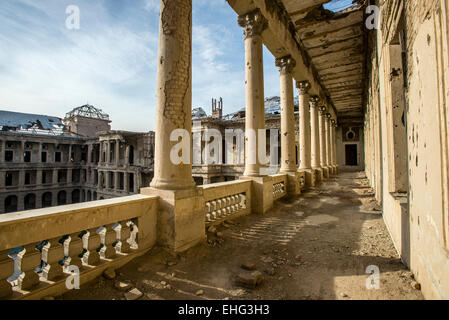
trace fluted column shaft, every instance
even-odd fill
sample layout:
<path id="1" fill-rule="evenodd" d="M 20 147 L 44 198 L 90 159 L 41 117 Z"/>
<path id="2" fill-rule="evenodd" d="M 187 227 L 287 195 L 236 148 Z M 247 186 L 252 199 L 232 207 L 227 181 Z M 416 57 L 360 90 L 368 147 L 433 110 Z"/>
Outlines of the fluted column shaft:
<path id="1" fill-rule="evenodd" d="M 246 146 L 245 159 L 245 167 L 244 176 L 258 176 L 262 175 L 260 171 L 262 165 L 258 156 L 258 151 L 259 141 L 258 132 L 265 129 L 264 92 L 263 61 L 263 43 L 261 35 L 263 31 L 267 26 L 267 20 L 261 15 L 260 11 L 257 10 L 238 17 L 238 21 L 239 25 L 244 28 L 245 42 L 245 93 L 246 103 L 245 126 Z"/>
<path id="2" fill-rule="evenodd" d="M 295 60 L 292 59 L 290 55 L 282 58 L 276 59 L 276 65 L 279 69 L 280 73 L 280 89 L 281 111 L 281 163 L 280 172 L 296 172 L 295 141 L 295 126 L 293 82 L 292 75 L 292 71 L 296 64 Z"/>
<path id="3" fill-rule="evenodd" d="M 171 141 L 171 134 L 177 129 L 184 129 L 188 136 L 188 141 L 183 141 L 190 146 L 190 142 L 192 121 L 191 117 L 192 97 L 192 0 L 160 0 L 158 66 L 156 98 L 156 123 L 154 177 L 150 186 L 159 189 L 172 190 L 193 188 L 195 184 L 192 175 L 192 156 L 190 150 L 181 150 L 185 152 L 190 152 L 190 162 L 172 163 L 170 155 L 173 148 L 180 141 Z"/>
<path id="4" fill-rule="evenodd" d="M 299 140 L 300 144 L 299 165 L 299 169 L 311 169 L 310 146 L 310 109 L 309 105 L 310 101 L 309 93 L 310 87 L 310 83 L 307 81 L 301 81 L 296 84 L 299 94 L 298 98 L 299 106 L 299 133 L 300 135 Z"/>

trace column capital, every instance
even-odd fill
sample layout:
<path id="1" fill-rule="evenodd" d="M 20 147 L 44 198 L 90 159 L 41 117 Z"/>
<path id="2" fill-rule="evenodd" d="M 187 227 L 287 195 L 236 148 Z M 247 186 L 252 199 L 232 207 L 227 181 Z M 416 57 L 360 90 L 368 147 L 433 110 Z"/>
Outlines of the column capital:
<path id="1" fill-rule="evenodd" d="M 320 115 L 325 116 L 326 116 L 326 112 L 327 110 L 326 106 L 323 105 L 318 107 L 320 108 L 318 109 L 320 113 Z"/>
<path id="2" fill-rule="evenodd" d="M 288 74 L 292 73 L 293 70 L 296 65 L 296 62 L 290 55 L 279 58 L 278 57 L 275 61 L 275 65 L 278 67 L 281 74 Z"/>
<path id="3" fill-rule="evenodd" d="M 296 82 L 296 86 L 299 91 L 300 94 L 302 95 L 307 94 L 311 87 L 311 85 L 309 81 L 307 80 L 303 80 L 305 81 L 298 81 Z"/>
<path id="4" fill-rule="evenodd" d="M 259 9 L 250 12 L 239 16 L 238 19 L 238 23 L 240 27 L 244 28 L 244 32 L 245 38 L 254 37 L 252 36 L 260 35 L 268 26 L 268 22 L 262 14 Z"/>
<path id="5" fill-rule="evenodd" d="M 314 95 L 310 97 L 310 101 L 311 107 L 315 107 L 313 108 L 317 107 L 319 100 L 320 100 L 319 96 L 315 95 Z"/>

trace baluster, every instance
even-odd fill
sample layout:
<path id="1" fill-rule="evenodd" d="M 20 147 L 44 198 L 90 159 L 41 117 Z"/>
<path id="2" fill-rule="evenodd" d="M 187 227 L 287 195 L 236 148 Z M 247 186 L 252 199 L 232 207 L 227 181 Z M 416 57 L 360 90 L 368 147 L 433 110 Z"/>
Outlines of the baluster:
<path id="1" fill-rule="evenodd" d="M 0 299 L 5 298 L 7 298 L 11 296 L 13 292 L 11 283 L 7 280 L 14 272 L 14 262 L 8 255 L 8 251 L 2 251 L 4 252 L 0 252 Z"/>
<path id="2" fill-rule="evenodd" d="M 59 261 L 59 263 L 62 267 L 64 273 L 67 273 L 66 268 L 71 264 L 71 260 L 72 260 L 69 254 L 71 238 L 69 235 L 65 235 L 58 241 L 63 247 L 64 255 L 63 259 Z"/>
<path id="3" fill-rule="evenodd" d="M 217 219 L 217 200 L 216 202 L 215 200 L 211 202 L 212 206 L 212 221 Z"/>
<path id="4" fill-rule="evenodd" d="M 8 255 L 9 258 L 13 259 L 14 263 L 14 269 L 13 273 L 7 280 L 11 285 L 14 291 L 23 289 L 22 288 L 22 283 L 25 276 L 25 272 L 22 272 L 21 267 L 22 259 L 26 251 L 27 250 L 23 247 L 16 247 L 9 252 Z"/>
<path id="5" fill-rule="evenodd" d="M 211 222 L 211 206 L 210 202 L 206 202 L 206 222 Z"/>
<path id="6" fill-rule="evenodd" d="M 100 243 L 96 250 L 98 252 L 100 259 L 104 260 L 105 259 L 106 259 L 106 236 L 106 229 L 103 225 L 102 227 L 98 228 L 96 232 L 99 236 L 100 240 Z"/>
<path id="7" fill-rule="evenodd" d="M 47 240 L 43 240 L 35 246 L 35 249 L 40 252 L 41 256 L 41 260 L 40 264 L 35 270 L 35 271 L 39 276 L 41 281 L 47 281 L 48 279 L 48 274 L 51 267 L 48 263 L 48 253 L 51 246 L 50 242 Z"/>
<path id="8" fill-rule="evenodd" d="M 35 245 L 29 245 L 25 246 L 25 251 L 21 260 L 21 269 L 25 276 L 22 281 L 21 290 L 27 290 L 35 286 L 40 283 L 39 276 L 35 271 L 36 267 L 40 266 L 41 260 L 41 256 L 35 249 Z"/>
<path id="9" fill-rule="evenodd" d="M 131 235 L 131 229 L 130 229 L 125 220 L 125 222 L 120 223 L 121 225 L 121 239 L 123 239 L 122 244 L 121 252 L 126 254 L 130 252 L 131 251 L 130 244 L 126 241 Z"/>
<path id="10" fill-rule="evenodd" d="M 83 230 L 78 236 L 82 241 L 82 251 L 78 256 L 78 258 L 80 258 L 83 267 L 89 266 L 89 259 L 90 253 L 88 245 L 89 242 L 90 232 L 86 230 Z"/>
<path id="11" fill-rule="evenodd" d="M 108 259 L 112 259 L 116 258 L 116 251 L 114 247 L 114 245 L 116 241 L 116 234 L 112 229 L 115 224 L 110 224 L 105 227 L 106 231 L 105 238 L 105 247 L 106 245 L 105 257 Z"/>
<path id="12" fill-rule="evenodd" d="M 241 195 L 240 193 L 240 200 L 241 200 L 239 204 L 239 207 L 242 209 L 246 209 L 246 194 L 242 193 Z"/>
<path id="13" fill-rule="evenodd" d="M 48 244 L 47 250 L 44 249 L 46 257 L 45 263 L 46 262 L 48 266 L 44 269 L 44 273 L 42 274 L 43 278 L 49 281 L 53 281 L 57 279 L 62 278 L 63 274 L 63 268 L 59 263 L 62 258 L 63 260 L 64 254 L 64 248 L 62 244 L 57 241 L 60 239 L 53 239 L 51 240 L 47 240 Z"/>
<path id="14" fill-rule="evenodd" d="M 117 254 L 123 254 L 122 249 L 122 240 L 121 242 L 122 236 L 122 225 L 119 223 L 117 223 L 112 226 L 112 230 L 114 231 L 116 236 L 115 239 L 115 240 L 112 245 L 114 249 Z"/>
<path id="15" fill-rule="evenodd" d="M 89 266 L 94 266 L 99 264 L 100 262 L 100 255 L 98 251 L 98 250 L 101 245 L 101 243 L 100 236 L 97 234 L 98 228 L 94 228 L 89 230 L 88 247 L 89 252 L 89 256 L 88 263 L 89 261 Z"/>
<path id="16" fill-rule="evenodd" d="M 131 221 L 129 221 L 126 223 L 129 228 L 130 226 L 130 236 L 127 240 L 128 245 L 129 244 L 131 249 L 136 250 L 138 249 L 137 237 L 138 233 L 138 227 Z"/>

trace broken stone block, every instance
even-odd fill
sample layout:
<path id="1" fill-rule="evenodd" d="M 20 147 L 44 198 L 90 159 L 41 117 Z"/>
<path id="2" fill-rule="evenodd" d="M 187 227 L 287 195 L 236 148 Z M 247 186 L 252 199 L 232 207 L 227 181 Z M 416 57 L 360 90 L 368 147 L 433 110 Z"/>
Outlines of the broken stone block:
<path id="1" fill-rule="evenodd" d="M 204 294 L 204 290 L 198 290 L 197 292 L 196 290 L 196 295 L 199 296 Z"/>
<path id="2" fill-rule="evenodd" d="M 120 281 L 116 281 L 114 285 L 115 287 L 116 288 L 121 291 L 129 291 L 127 290 L 131 289 L 132 285 L 128 283 Z"/>
<path id="3" fill-rule="evenodd" d="M 243 264 L 242 262 L 241 268 L 243 268 L 243 269 L 251 271 L 256 270 L 256 264 L 255 264 L 251 262 L 244 262 Z"/>
<path id="4" fill-rule="evenodd" d="M 142 297 L 143 295 L 143 293 L 136 288 L 135 288 L 124 294 L 126 300 L 136 300 Z"/>
<path id="5" fill-rule="evenodd" d="M 112 268 L 108 268 L 104 270 L 103 275 L 105 278 L 110 280 L 115 279 L 116 275 L 115 270 Z"/>
<path id="6" fill-rule="evenodd" d="M 247 288 L 253 289 L 260 285 L 263 282 L 264 278 L 261 272 L 257 271 L 254 271 L 250 273 L 241 273 L 237 275 L 236 281 L 237 285 Z"/>

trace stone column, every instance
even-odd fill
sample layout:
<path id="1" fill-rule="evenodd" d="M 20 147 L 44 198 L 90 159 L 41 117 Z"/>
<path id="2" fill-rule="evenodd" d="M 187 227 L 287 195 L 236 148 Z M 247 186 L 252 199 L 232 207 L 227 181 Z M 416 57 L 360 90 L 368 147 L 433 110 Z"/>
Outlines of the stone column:
<path id="1" fill-rule="evenodd" d="M 110 154 L 111 156 L 111 146 L 110 141 L 106 141 L 106 154 L 105 161 L 107 165 L 109 165 L 111 161 Z"/>
<path id="2" fill-rule="evenodd" d="M 43 143 L 38 143 L 39 148 L 38 149 L 38 157 L 37 161 L 38 163 L 42 163 L 42 157 Z"/>
<path id="3" fill-rule="evenodd" d="M 311 133 L 311 162 L 313 173 L 317 182 L 322 181 L 323 173 L 322 169 L 320 165 L 320 147 L 319 134 L 318 117 L 319 119 L 318 112 L 318 108 L 319 96 L 312 96 L 310 99 L 310 111 L 311 117 L 310 121 Z"/>
<path id="4" fill-rule="evenodd" d="M 338 174 L 338 169 L 337 144 L 337 137 L 336 132 L 337 124 L 335 120 L 334 119 L 332 127 L 332 131 L 333 137 L 331 142 L 333 146 L 333 164 L 335 168 L 335 174 Z"/>
<path id="5" fill-rule="evenodd" d="M 329 174 L 334 174 L 331 157 L 331 145 L 330 141 L 331 129 L 331 115 L 330 113 L 326 113 L 325 124 L 325 142 L 326 156 L 325 160 L 326 166 L 329 170 Z"/>
<path id="6" fill-rule="evenodd" d="M 105 189 L 110 189 L 110 173 L 109 171 L 105 171 L 104 173 L 105 185 Z"/>
<path id="7" fill-rule="evenodd" d="M 299 168 L 299 172 L 303 177 L 306 186 L 315 186 L 315 181 L 311 167 L 311 156 L 310 133 L 310 100 L 309 91 L 311 87 L 310 82 L 306 80 L 304 81 L 296 82 L 296 86 L 298 90 L 299 112 Z"/>
<path id="8" fill-rule="evenodd" d="M 114 173 L 114 188 L 116 192 L 119 192 L 120 190 L 120 186 L 119 173 L 120 172 L 116 171 Z"/>
<path id="9" fill-rule="evenodd" d="M 129 145 L 128 145 L 126 145 L 125 154 L 125 166 L 128 166 L 129 164 L 130 147 Z"/>
<path id="10" fill-rule="evenodd" d="M 192 95 L 192 20 L 191 16 L 192 6 L 192 0 L 161 0 L 159 35 L 159 51 L 156 99 L 156 124 L 154 176 L 150 187 L 167 190 L 176 190 L 193 188 L 195 184 L 192 177 L 191 154 L 188 163 L 173 163 L 170 156 L 171 149 L 179 143 L 177 136 L 175 141 L 171 141 L 170 135 L 176 130 L 180 129 L 188 134 L 186 145 L 190 149 L 181 151 L 191 153 L 190 139 L 192 122 L 191 115 Z"/>
<path id="11" fill-rule="evenodd" d="M 52 173 L 52 184 L 54 185 L 58 185 L 58 171 L 59 171 L 58 169 L 54 169 Z"/>
<path id="12" fill-rule="evenodd" d="M 99 190 L 103 189 L 103 172 L 99 170 L 97 170 L 98 178 L 98 182 L 97 187 Z"/>
<path id="13" fill-rule="evenodd" d="M 325 122 L 326 124 L 326 112 L 327 110 L 325 106 L 320 106 L 319 109 L 319 134 L 320 156 L 320 165 L 323 171 L 323 177 L 325 178 L 329 178 L 329 173 L 330 175 L 329 169 L 327 165 L 327 160 L 326 139 L 327 134 Z"/>
<path id="14" fill-rule="evenodd" d="M 174 252 L 184 251 L 200 242 L 205 240 L 205 209 L 200 190 L 196 188 L 192 175 L 192 163 L 191 140 L 192 120 L 191 116 L 192 108 L 192 0 L 160 0 L 158 65 L 156 97 L 156 122 L 154 176 L 149 188 L 141 188 L 140 193 L 159 196 L 160 206 L 158 224 L 158 242 L 163 246 Z M 179 157 L 171 158 L 172 149 L 182 146 L 177 153 Z M 145 235 L 146 230 L 151 230 L 151 226 L 139 226 L 139 231 Z"/>
<path id="15" fill-rule="evenodd" d="M 68 168 L 67 171 L 66 176 L 67 184 L 70 185 L 73 183 L 72 168 Z"/>
<path id="16" fill-rule="evenodd" d="M 120 146 L 120 140 L 118 139 L 116 139 L 115 146 L 115 166 L 118 167 L 120 162 L 120 152 L 119 154 Z"/>
<path id="17" fill-rule="evenodd" d="M 246 113 L 245 118 L 246 148 L 245 167 L 244 176 L 261 176 L 261 165 L 258 158 L 258 130 L 265 130 L 264 95 L 263 60 L 263 44 L 261 34 L 267 25 L 267 21 L 258 10 L 256 10 L 238 18 L 239 25 L 244 28 L 245 42 L 245 87 Z"/>
<path id="18" fill-rule="evenodd" d="M 281 137 L 281 161 L 280 172 L 288 174 L 287 192 L 291 194 L 299 194 L 300 190 L 299 179 L 297 175 L 295 140 L 295 127 L 294 104 L 293 81 L 292 72 L 296 64 L 295 60 L 291 58 L 291 55 L 277 59 L 275 62 L 280 72 L 281 125 L 280 133 Z"/>
<path id="19" fill-rule="evenodd" d="M 127 172 L 124 172 L 124 193 L 125 191 L 128 195 L 129 191 L 129 176 Z"/>
<path id="20" fill-rule="evenodd" d="M 258 9 L 238 17 L 238 24 L 244 28 L 245 60 L 245 99 L 246 103 L 245 120 L 245 165 L 244 176 L 240 179 L 249 179 L 253 181 L 252 185 L 253 189 L 251 196 L 252 208 L 255 213 L 265 213 L 273 206 L 272 181 L 271 177 L 267 176 L 267 170 L 266 165 L 261 163 L 259 157 L 259 152 L 265 154 L 266 143 L 265 136 L 264 84 L 263 67 L 263 43 L 261 34 L 269 24 Z M 263 140 L 259 141 L 259 129 L 263 135 Z M 259 147 L 264 150 L 258 150 Z"/>
<path id="21" fill-rule="evenodd" d="M 19 163 L 24 163 L 24 157 L 25 145 L 25 141 L 21 141 L 20 143 L 19 152 Z"/>
<path id="22" fill-rule="evenodd" d="M 103 152 L 104 148 L 103 143 L 101 140 L 99 143 L 99 158 L 98 160 L 99 164 L 103 163 L 104 159 L 103 158 Z"/>
<path id="23" fill-rule="evenodd" d="M 36 185 L 41 185 L 42 183 L 42 178 L 43 170 L 41 169 L 37 169 L 36 172 Z"/>
<path id="24" fill-rule="evenodd" d="M 71 163 L 71 156 L 72 150 L 72 146 L 70 143 L 68 150 L 68 155 L 67 162 L 70 163 Z"/>
<path id="25" fill-rule="evenodd" d="M 0 163 L 4 163 L 5 161 L 5 149 L 6 145 L 5 140 L 1 139 L 0 139 Z"/>
<path id="26" fill-rule="evenodd" d="M 93 145 L 91 144 L 88 145 L 87 158 L 87 165 L 90 165 L 92 162 L 92 157 Z"/>
<path id="27" fill-rule="evenodd" d="M 0 171 L 0 190 L 4 189 L 5 188 L 6 172 L 7 171 Z"/>

